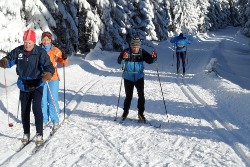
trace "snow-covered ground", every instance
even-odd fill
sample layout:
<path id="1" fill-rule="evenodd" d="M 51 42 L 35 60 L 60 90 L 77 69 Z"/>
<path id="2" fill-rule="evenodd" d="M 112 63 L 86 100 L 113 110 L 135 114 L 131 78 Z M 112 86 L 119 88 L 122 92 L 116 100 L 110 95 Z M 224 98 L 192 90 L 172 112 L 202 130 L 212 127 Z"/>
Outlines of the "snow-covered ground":
<path id="1" fill-rule="evenodd" d="M 188 55 L 187 74 L 184 78 L 176 76 L 176 66 L 173 60 L 173 48 L 169 41 L 143 46 L 148 51 L 158 50 L 158 64 L 146 65 L 145 76 L 146 117 L 152 125 L 162 124 L 159 128 L 129 120 L 121 124 L 114 120 L 116 115 L 121 116 L 124 97 L 124 89 L 123 84 L 117 113 L 117 106 L 122 73 L 121 65 L 117 64 L 118 53 L 102 51 L 97 47 L 88 54 L 85 59 L 75 56 L 70 57 L 70 64 L 65 68 L 66 98 L 66 118 L 61 127 L 51 139 L 44 146 L 38 153 L 32 154 L 33 142 L 17 154 L 14 150 L 21 144 L 20 140 L 22 136 L 22 126 L 20 120 L 20 111 L 18 115 L 18 101 L 19 91 L 16 85 L 16 79 L 15 68 L 5 70 L 0 69 L 0 126 L 0 166 L 37 166 L 151 166 L 160 166 L 179 167 L 193 166 L 206 167 L 211 166 L 250 167 L 250 161 L 250 76 L 249 72 L 250 58 L 249 40 L 238 32 L 238 28 L 230 27 L 221 31 L 191 37 L 192 43 L 188 48 Z M 137 118 L 137 94 L 134 90 L 134 97 L 128 118 Z M 60 98 L 61 117 L 63 118 L 63 99 L 64 95 L 63 86 L 63 68 L 60 68 L 61 82 L 59 94 Z M 167 111 L 165 110 L 163 98 L 157 72 L 158 67 L 160 79 Z M 45 139 L 51 130 L 48 126 L 44 131 Z M 4 70 L 6 75 L 7 86 L 7 99 L 4 78 Z M 8 127 L 8 111 L 9 113 L 9 122 L 14 124 L 13 128 Z M 35 134 L 33 114 L 32 119 L 32 133 Z"/>

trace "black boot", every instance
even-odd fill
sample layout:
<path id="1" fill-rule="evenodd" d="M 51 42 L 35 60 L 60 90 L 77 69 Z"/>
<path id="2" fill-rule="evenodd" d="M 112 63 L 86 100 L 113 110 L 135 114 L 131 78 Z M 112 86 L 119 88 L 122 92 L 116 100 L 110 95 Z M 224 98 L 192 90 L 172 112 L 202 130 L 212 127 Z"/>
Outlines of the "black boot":
<path id="1" fill-rule="evenodd" d="M 138 116 L 139 122 L 146 122 L 146 119 L 143 113 L 138 113 Z"/>
<path id="2" fill-rule="evenodd" d="M 129 112 L 128 111 L 124 111 L 122 115 L 122 120 L 125 120 L 127 117 Z"/>

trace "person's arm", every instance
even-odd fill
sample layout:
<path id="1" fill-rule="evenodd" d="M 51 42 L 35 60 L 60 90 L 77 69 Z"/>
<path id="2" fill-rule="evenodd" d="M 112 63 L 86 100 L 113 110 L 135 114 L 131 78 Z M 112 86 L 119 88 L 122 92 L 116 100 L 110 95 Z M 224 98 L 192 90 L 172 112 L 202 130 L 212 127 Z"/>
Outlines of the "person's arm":
<path id="1" fill-rule="evenodd" d="M 41 49 L 41 56 L 40 63 L 42 67 L 44 72 L 50 72 L 52 75 L 53 77 L 55 70 L 52 63 L 51 64 L 50 58 L 46 51 Z"/>
<path id="2" fill-rule="evenodd" d="M 57 59 L 56 62 L 58 62 L 61 66 L 62 64 L 62 66 L 67 64 L 68 62 L 68 58 L 67 54 L 63 53 L 62 52 L 61 50 L 57 48 L 56 51 L 56 55 Z"/>
<path id="3" fill-rule="evenodd" d="M 5 68 L 10 68 L 14 65 L 16 64 L 17 56 L 19 52 L 18 53 L 19 48 L 16 48 L 14 49 L 10 52 L 6 55 L 8 56 L 6 56 L 0 60 L 0 67 Z"/>
<path id="4" fill-rule="evenodd" d="M 117 61 L 119 65 L 120 64 L 124 64 L 125 62 L 128 58 L 128 54 L 127 50 L 123 50 L 125 51 L 122 51 L 118 57 Z"/>
<path id="5" fill-rule="evenodd" d="M 176 41 L 176 37 L 173 37 L 170 41 L 171 43 L 175 43 Z"/>
<path id="6" fill-rule="evenodd" d="M 155 51 L 152 52 L 152 54 L 149 53 L 143 49 L 142 50 L 142 55 L 143 59 L 146 63 L 151 64 L 155 62 L 157 58 L 157 55 Z"/>
<path id="7" fill-rule="evenodd" d="M 191 44 L 191 41 L 187 38 L 186 37 L 186 42 L 187 44 Z"/>

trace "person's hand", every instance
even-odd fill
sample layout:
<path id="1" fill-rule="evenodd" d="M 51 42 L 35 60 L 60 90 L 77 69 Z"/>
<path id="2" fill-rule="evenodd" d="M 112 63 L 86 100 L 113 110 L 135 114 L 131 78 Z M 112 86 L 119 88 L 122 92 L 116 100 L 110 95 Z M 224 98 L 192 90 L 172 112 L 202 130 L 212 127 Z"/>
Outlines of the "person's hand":
<path id="1" fill-rule="evenodd" d="M 42 81 L 45 81 L 43 82 L 50 80 L 52 78 L 52 74 L 49 72 L 43 72 L 42 77 Z"/>
<path id="2" fill-rule="evenodd" d="M 6 67 L 8 63 L 8 59 L 6 58 L 2 58 L 0 61 L 0 67 L 2 68 L 6 68 Z"/>
<path id="3" fill-rule="evenodd" d="M 127 58 L 128 60 L 128 54 L 129 53 L 125 52 L 122 54 L 122 58 L 126 60 Z"/>
<path id="4" fill-rule="evenodd" d="M 63 52 L 62 55 L 62 59 L 65 60 L 68 58 L 68 54 L 67 54 Z"/>
<path id="5" fill-rule="evenodd" d="M 152 53 L 152 58 L 157 58 L 157 53 L 158 52 L 154 51 Z"/>

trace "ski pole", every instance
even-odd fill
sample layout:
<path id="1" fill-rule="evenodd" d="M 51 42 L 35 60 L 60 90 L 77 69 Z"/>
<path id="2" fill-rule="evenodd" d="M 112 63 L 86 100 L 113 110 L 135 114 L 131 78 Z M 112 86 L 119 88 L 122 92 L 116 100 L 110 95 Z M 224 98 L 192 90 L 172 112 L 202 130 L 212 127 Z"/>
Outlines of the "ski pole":
<path id="1" fill-rule="evenodd" d="M 17 120 L 18 118 L 19 112 L 19 108 L 21 99 L 20 98 L 20 93 L 19 95 L 18 103 L 17 114 Z"/>
<path id="2" fill-rule="evenodd" d="M 174 45 L 173 56 L 172 66 L 173 66 L 174 60 L 175 47 L 175 43 Z"/>
<path id="3" fill-rule="evenodd" d="M 158 69 L 158 65 L 155 61 L 156 69 L 157 73 L 160 86 L 163 100 L 164 105 L 167 117 L 168 119 L 168 115 L 165 101 L 164 97 L 161 83 Z M 169 120 L 168 121 L 169 123 Z"/>
<path id="4" fill-rule="evenodd" d="M 123 76 L 125 69 L 125 63 L 124 63 L 122 68 L 123 70 L 122 76 L 121 79 L 119 93 L 118 100 L 116 113 L 115 120 L 114 121 L 118 120 L 117 119 L 118 108 L 120 99 L 120 95 L 122 86 Z"/>
<path id="5" fill-rule="evenodd" d="M 47 86 L 52 100 L 54 106 L 56 111 L 57 116 L 59 117 L 59 113 L 57 109 L 56 104 L 52 95 L 52 93 L 50 87 L 48 83 L 48 81 L 46 81 Z"/>
<path id="6" fill-rule="evenodd" d="M 9 120 L 9 114 L 8 101 L 8 94 L 7 96 L 8 93 L 7 88 L 6 75 L 5 68 L 4 70 L 4 76 L 5 84 L 6 96 L 6 100 L 7 110 L 8 124 L 9 127 L 13 127 L 13 123 L 10 123 Z"/>
<path id="7" fill-rule="evenodd" d="M 63 71 L 64 85 L 64 121 L 65 119 L 65 106 L 66 108 L 65 99 L 65 64 L 63 59 Z"/>

